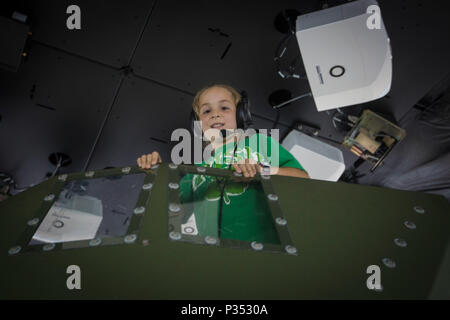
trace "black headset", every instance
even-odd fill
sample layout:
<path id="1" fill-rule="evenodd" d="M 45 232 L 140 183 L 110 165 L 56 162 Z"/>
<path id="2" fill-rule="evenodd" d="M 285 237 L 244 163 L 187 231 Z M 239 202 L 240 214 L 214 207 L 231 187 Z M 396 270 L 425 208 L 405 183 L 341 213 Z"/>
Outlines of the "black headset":
<path id="1" fill-rule="evenodd" d="M 253 126 L 253 122 L 250 110 L 250 105 L 247 92 L 242 90 L 241 94 L 241 98 L 236 108 L 236 118 L 237 128 L 245 130 Z M 194 133 L 194 123 L 199 120 L 194 110 L 191 110 L 191 129 Z"/>

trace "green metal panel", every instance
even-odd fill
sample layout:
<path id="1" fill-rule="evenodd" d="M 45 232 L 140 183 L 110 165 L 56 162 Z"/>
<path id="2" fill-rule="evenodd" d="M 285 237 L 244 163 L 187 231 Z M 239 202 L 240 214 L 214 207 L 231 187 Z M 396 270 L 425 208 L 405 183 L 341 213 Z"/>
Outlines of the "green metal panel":
<path id="1" fill-rule="evenodd" d="M 27 222 L 35 216 L 41 207 L 43 198 L 56 188 L 59 179 L 54 178 L 0 203 L 0 299 L 29 298 L 90 299 L 94 298 L 187 299 L 349 299 L 396 299 L 449 298 L 448 269 L 449 265 L 447 248 L 449 243 L 450 213 L 448 201 L 440 196 L 341 183 L 335 183 L 276 176 L 270 178 L 272 188 L 279 197 L 279 205 L 288 223 L 290 238 L 299 253 L 295 255 L 204 245 L 173 241 L 168 237 L 168 168 L 165 163 L 155 171 L 132 168 L 133 172 L 149 172 L 149 176 L 157 173 L 136 242 L 132 244 L 123 243 L 45 252 L 41 250 L 10 255 L 7 251 L 16 245 L 28 227 Z M 371 265 L 380 265 L 383 292 L 368 290 L 366 268 Z M 68 265 L 78 265 L 81 269 L 81 290 L 68 290 L 66 286 Z M 387 268 L 382 261 L 383 257 L 395 260 L 396 268 Z M 406 240 L 407 247 L 399 247 L 393 242 L 396 237 Z M 405 221 L 415 222 L 416 229 L 410 229 L 403 225 Z M 413 210 L 418 205 L 426 212 L 421 214 Z"/>

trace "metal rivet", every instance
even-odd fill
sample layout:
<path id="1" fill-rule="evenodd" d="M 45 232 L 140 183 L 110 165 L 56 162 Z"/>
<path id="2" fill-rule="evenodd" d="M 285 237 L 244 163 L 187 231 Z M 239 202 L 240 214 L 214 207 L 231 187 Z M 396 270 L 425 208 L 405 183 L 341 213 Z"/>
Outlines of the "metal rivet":
<path id="1" fill-rule="evenodd" d="M 394 242 L 397 246 L 402 247 L 407 247 L 407 242 L 403 239 L 398 238 L 394 239 Z"/>
<path id="2" fill-rule="evenodd" d="M 279 217 L 278 216 L 275 220 L 278 225 L 285 226 L 287 224 L 287 220 L 283 218 Z"/>
<path id="3" fill-rule="evenodd" d="M 30 226 L 33 226 L 39 223 L 39 219 L 37 218 L 33 218 L 35 219 L 29 220 L 27 224 Z"/>
<path id="4" fill-rule="evenodd" d="M 181 235 L 179 232 L 173 231 L 169 233 L 169 237 L 173 240 L 180 240 L 182 236 Z"/>
<path id="5" fill-rule="evenodd" d="M 170 182 L 172 183 L 168 183 L 170 184 L 168 185 L 170 189 L 175 190 L 177 190 L 179 188 L 179 184 L 177 183 Z"/>
<path id="6" fill-rule="evenodd" d="M 141 214 L 145 212 L 145 207 L 141 206 L 142 207 L 138 207 L 134 209 L 134 214 Z"/>
<path id="7" fill-rule="evenodd" d="M 142 187 L 143 190 L 150 190 L 153 186 L 153 184 L 151 183 L 146 183 L 148 184 L 144 184 Z"/>
<path id="8" fill-rule="evenodd" d="M 251 246 L 254 250 L 259 251 L 263 249 L 264 248 L 263 244 L 255 241 L 254 240 L 251 244 Z"/>
<path id="9" fill-rule="evenodd" d="M 130 235 L 125 236 L 124 241 L 127 244 L 131 244 L 135 242 L 137 238 L 138 237 L 134 234 L 130 234 Z"/>
<path id="10" fill-rule="evenodd" d="M 206 243 L 210 245 L 216 245 L 217 243 L 217 239 L 215 237 L 209 236 L 207 236 L 204 238 L 205 242 Z"/>
<path id="11" fill-rule="evenodd" d="M 9 255 L 13 255 L 19 253 L 21 250 L 21 246 L 17 246 L 10 248 L 8 252 Z"/>
<path id="12" fill-rule="evenodd" d="M 55 198 L 54 194 L 51 194 L 47 195 L 44 199 L 44 200 L 49 202 L 53 200 Z"/>
<path id="13" fill-rule="evenodd" d="M 422 207 L 418 206 L 416 206 L 412 209 L 414 209 L 414 211 L 420 214 L 424 214 L 425 212 L 425 211 Z"/>
<path id="14" fill-rule="evenodd" d="M 293 254 L 293 255 L 297 254 L 297 250 L 294 246 L 288 245 L 286 246 L 285 247 L 285 251 L 289 254 Z"/>
<path id="15" fill-rule="evenodd" d="M 142 245 L 144 246 L 148 246 L 149 244 L 149 240 L 145 239 L 146 240 L 142 240 Z"/>
<path id="16" fill-rule="evenodd" d="M 97 246 L 101 244 L 102 240 L 99 238 L 95 238 L 97 239 L 93 239 L 89 242 L 89 246 Z"/>
<path id="17" fill-rule="evenodd" d="M 67 174 L 63 174 L 58 176 L 58 180 L 65 181 L 67 179 L 68 175 Z"/>
<path id="18" fill-rule="evenodd" d="M 87 177 L 93 177 L 95 173 L 94 171 L 88 171 L 90 172 L 86 172 L 85 175 Z"/>
<path id="19" fill-rule="evenodd" d="M 49 243 L 45 245 L 44 245 L 42 249 L 44 250 L 42 251 L 50 251 L 54 249 L 55 248 L 55 244 L 53 243 Z"/>
<path id="20" fill-rule="evenodd" d="M 242 177 L 242 173 L 240 173 L 236 171 L 234 171 L 233 174 L 238 177 Z"/>
<path id="21" fill-rule="evenodd" d="M 268 194 L 268 196 L 267 196 L 269 200 L 273 201 L 277 201 L 278 200 L 278 196 L 275 194 Z"/>
<path id="22" fill-rule="evenodd" d="M 131 170 L 131 168 L 129 167 L 125 167 L 121 169 L 122 173 L 128 174 Z"/>
<path id="23" fill-rule="evenodd" d="M 197 171 L 202 173 L 206 172 L 206 168 L 204 167 L 197 167 L 197 169 L 196 167 Z"/>
<path id="24" fill-rule="evenodd" d="M 156 165 L 152 165 L 151 168 L 152 169 L 157 169 L 159 166 L 159 164 L 154 164 Z"/>
<path id="25" fill-rule="evenodd" d="M 396 266 L 396 265 L 395 261 L 392 260 L 388 258 L 383 258 L 382 261 L 385 266 L 389 268 L 395 268 Z"/>
<path id="26" fill-rule="evenodd" d="M 172 163 L 170 163 L 169 166 L 169 168 L 174 170 L 178 168 L 178 166 L 176 164 Z"/>
<path id="27" fill-rule="evenodd" d="M 416 227 L 415 223 L 409 221 L 405 221 L 404 224 L 407 228 L 412 230 L 416 229 Z"/>
<path id="28" fill-rule="evenodd" d="M 169 211 L 173 212 L 175 213 L 180 211 L 181 209 L 179 205 L 174 203 L 170 203 L 172 204 L 169 204 Z"/>

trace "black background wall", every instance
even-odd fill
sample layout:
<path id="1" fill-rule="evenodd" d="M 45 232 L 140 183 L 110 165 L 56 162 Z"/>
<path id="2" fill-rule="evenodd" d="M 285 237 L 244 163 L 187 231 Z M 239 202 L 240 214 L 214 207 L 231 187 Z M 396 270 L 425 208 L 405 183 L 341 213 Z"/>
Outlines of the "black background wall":
<path id="1" fill-rule="evenodd" d="M 12 175 L 20 186 L 40 183 L 55 167 L 47 160 L 53 152 L 63 152 L 72 158 L 71 164 L 62 168 L 60 172 L 72 172 L 136 164 L 136 157 L 157 149 L 168 162 L 170 158 L 170 135 L 175 128 L 188 127 L 192 99 L 196 91 L 209 83 L 226 83 L 249 93 L 256 128 L 271 128 L 276 116 L 268 101 L 269 94 L 279 89 L 288 89 L 295 96 L 309 91 L 308 82 L 292 79 L 284 80 L 277 75 L 273 60 L 275 49 L 284 35 L 274 27 L 275 16 L 283 10 L 292 9 L 305 13 L 321 9 L 325 4 L 332 6 L 346 1 L 290 0 L 268 1 L 164 0 L 94 1 L 80 0 L 72 1 L 60 0 L 20 1 L 2 1 L 0 14 L 9 18 L 14 10 L 27 15 L 31 33 L 27 41 L 26 52 L 18 72 L 0 70 L 0 171 Z M 346 112 L 357 113 L 366 108 L 391 116 L 399 122 L 434 88 L 444 80 L 450 69 L 450 52 L 448 8 L 447 1 L 379 0 L 380 5 L 393 50 L 393 83 L 391 91 L 386 97 L 366 104 L 345 108 Z M 321 127 L 319 138 L 338 147 L 344 135 L 332 125 L 330 112 L 317 112 L 312 99 L 304 99 L 283 109 L 278 127 L 283 135 L 294 122 L 303 121 Z M 76 3 L 81 9 L 81 30 L 67 30 L 66 25 L 66 7 Z M 357 157 L 349 152 L 344 150 L 346 165 L 351 166 Z M 297 54 L 299 49 L 292 45 L 291 55 Z"/>

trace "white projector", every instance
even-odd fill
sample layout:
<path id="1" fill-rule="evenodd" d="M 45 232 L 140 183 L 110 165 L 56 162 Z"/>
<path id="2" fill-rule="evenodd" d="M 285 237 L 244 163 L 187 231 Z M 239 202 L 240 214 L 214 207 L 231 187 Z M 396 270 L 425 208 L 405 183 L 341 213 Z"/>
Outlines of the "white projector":
<path id="1" fill-rule="evenodd" d="M 331 8 L 299 16 L 296 22 L 296 35 L 307 76 L 318 111 L 333 109 L 368 102 L 385 96 L 390 91 L 392 76 L 392 57 L 390 43 L 377 2 L 373 0 L 360 0 Z"/>

